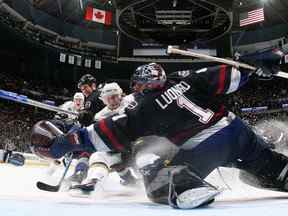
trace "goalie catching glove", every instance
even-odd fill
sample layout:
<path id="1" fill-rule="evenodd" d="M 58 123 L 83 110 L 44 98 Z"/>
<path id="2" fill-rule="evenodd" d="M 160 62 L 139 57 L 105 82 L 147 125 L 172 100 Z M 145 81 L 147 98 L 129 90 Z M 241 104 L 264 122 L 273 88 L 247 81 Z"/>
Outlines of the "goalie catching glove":
<path id="1" fill-rule="evenodd" d="M 272 50 L 268 50 L 261 52 L 259 52 L 242 56 L 240 56 L 238 60 L 241 62 L 243 62 L 253 66 L 257 68 L 254 74 L 258 77 L 258 79 L 264 80 L 268 80 L 272 79 L 273 75 L 277 74 L 280 70 L 280 66 L 279 66 L 281 62 L 284 57 L 284 53 L 280 50 L 278 49 L 274 49 Z"/>
<path id="2" fill-rule="evenodd" d="M 78 151 L 95 152 L 96 150 L 94 146 L 91 142 L 88 135 L 88 131 L 89 127 L 87 128 L 82 128 L 78 129 L 74 132 L 63 135 L 62 131 L 49 121 L 41 121 L 36 123 L 32 129 L 31 142 L 30 148 L 32 152 L 42 158 L 49 159 L 57 159 L 63 157 L 66 153 Z"/>

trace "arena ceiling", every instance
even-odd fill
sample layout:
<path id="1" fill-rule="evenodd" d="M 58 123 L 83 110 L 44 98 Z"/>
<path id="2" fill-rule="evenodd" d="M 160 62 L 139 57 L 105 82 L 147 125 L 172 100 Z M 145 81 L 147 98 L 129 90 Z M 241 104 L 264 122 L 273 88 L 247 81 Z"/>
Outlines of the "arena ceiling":
<path id="1" fill-rule="evenodd" d="M 252 9 L 260 5 L 264 6 L 265 10 L 265 22 L 261 24 L 262 28 L 280 23 L 288 23 L 288 3 L 284 0 L 191 0 L 17 0 L 17 2 L 22 1 L 62 22 L 62 27 L 57 29 L 56 33 L 62 35 L 67 35 L 66 28 L 70 34 L 72 30 L 67 28 L 67 23 L 79 27 L 88 31 L 103 29 L 107 32 L 100 37 L 98 32 L 94 34 L 96 39 L 98 36 L 100 42 L 108 38 L 105 34 L 109 31 L 115 34 L 119 30 L 130 37 L 143 42 L 159 42 L 165 44 L 185 44 L 201 42 L 207 42 L 221 37 L 226 33 L 232 31 L 240 31 L 244 29 L 239 27 L 239 13 Z M 92 6 L 105 11 L 111 11 L 113 14 L 113 20 L 112 25 L 108 26 L 95 24 L 84 20 L 87 6 Z M 38 25 L 46 24 L 45 28 L 49 30 L 49 25 L 50 21 L 48 16 L 34 17 L 33 23 L 36 19 Z M 16 0 L 0 0 L 0 2 L 4 2 L 13 8 L 16 4 Z M 252 29 L 258 27 L 258 25 L 253 25 L 244 28 Z M 88 42 L 93 36 L 92 35 L 83 40 Z M 83 38 L 75 38 L 74 42 L 81 41 Z M 76 35 L 83 35 L 86 33 L 80 33 Z M 69 38 L 73 43 L 73 38 Z"/>
<path id="2" fill-rule="evenodd" d="M 23 1 L 28 1 L 37 8 L 43 10 L 52 15 L 70 22 L 78 23 L 83 19 L 83 15 L 85 8 L 88 4 L 93 4 L 98 6 L 104 9 L 111 10 L 115 12 L 117 5 L 136 2 L 137 1 L 131 0 L 68 0 L 20 0 Z M 288 7 L 288 2 L 285 0 L 228 0 L 233 3 L 234 13 L 242 9 L 248 9 L 249 7 L 253 7 L 257 4 L 265 4 L 265 8 L 267 13 L 267 20 L 268 24 L 278 22 L 288 22 L 288 15 L 287 11 Z M 186 0 L 172 0 L 172 9 L 174 5 L 181 4 L 180 8 L 186 6 L 187 4 Z M 207 2 L 223 2 L 223 0 L 219 1 L 208 0 Z M 192 2 L 206 2 L 203 0 L 195 0 Z M 169 4 L 170 0 L 168 1 L 166 0 L 167 4 L 164 4 L 167 8 Z M 5 0 L 5 2 L 11 2 L 14 0 Z M 157 0 L 153 1 L 157 3 Z M 183 4 L 180 2 L 184 2 Z"/>
<path id="3" fill-rule="evenodd" d="M 89 5 L 93 5 L 102 9 L 115 11 L 115 7 L 112 5 L 112 1 L 104 0 L 24 0 L 32 4 L 35 8 L 40 9 L 58 18 L 69 22 L 78 24 L 82 22 L 85 11 L 85 8 Z"/>

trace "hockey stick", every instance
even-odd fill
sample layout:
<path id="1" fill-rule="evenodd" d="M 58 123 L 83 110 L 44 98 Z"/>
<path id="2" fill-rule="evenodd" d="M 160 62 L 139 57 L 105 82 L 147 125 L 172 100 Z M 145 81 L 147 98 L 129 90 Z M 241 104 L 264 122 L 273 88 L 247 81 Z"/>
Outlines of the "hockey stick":
<path id="1" fill-rule="evenodd" d="M 74 112 L 62 109 L 58 107 L 50 105 L 34 100 L 31 99 L 24 95 L 20 95 L 16 93 L 0 89 L 0 98 L 16 102 L 29 105 L 51 111 L 65 114 L 78 116 L 78 114 Z"/>
<path id="2" fill-rule="evenodd" d="M 50 185 L 40 181 L 37 182 L 36 185 L 38 189 L 51 192 L 57 192 L 59 191 L 65 177 L 68 171 L 73 159 L 73 155 L 72 152 L 68 159 L 69 160 L 67 166 L 66 166 L 61 178 L 62 179 L 60 179 L 58 184 L 54 186 L 55 185 Z"/>
<path id="3" fill-rule="evenodd" d="M 211 56 L 205 54 L 197 53 L 195 52 L 182 50 L 171 47 L 173 46 L 168 46 L 167 51 L 168 54 L 178 54 L 186 56 L 189 56 L 197 58 L 205 59 L 211 61 L 225 64 L 233 66 L 238 68 L 241 67 L 247 69 L 249 69 L 255 71 L 257 68 L 247 64 L 231 60 L 217 57 Z M 283 78 L 288 79 L 288 73 L 280 71 L 278 73 L 273 76 L 275 76 Z"/>

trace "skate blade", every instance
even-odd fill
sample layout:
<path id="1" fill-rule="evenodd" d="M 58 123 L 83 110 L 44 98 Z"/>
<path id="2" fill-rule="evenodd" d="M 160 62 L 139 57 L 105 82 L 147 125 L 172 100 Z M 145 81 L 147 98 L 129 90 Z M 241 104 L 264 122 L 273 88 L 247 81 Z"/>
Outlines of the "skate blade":
<path id="1" fill-rule="evenodd" d="M 79 189 L 70 189 L 68 192 L 70 196 L 74 197 L 87 198 L 91 197 L 91 195 L 93 191 L 89 192 L 85 192 Z"/>
<path id="2" fill-rule="evenodd" d="M 209 201 L 212 201 L 215 197 L 216 196 L 222 192 L 220 191 L 212 188 L 206 187 L 201 187 L 199 188 L 191 189 L 184 192 L 178 196 L 176 202 L 177 202 L 177 206 L 181 209 L 192 209 L 200 206 L 204 204 L 205 203 L 209 203 Z"/>

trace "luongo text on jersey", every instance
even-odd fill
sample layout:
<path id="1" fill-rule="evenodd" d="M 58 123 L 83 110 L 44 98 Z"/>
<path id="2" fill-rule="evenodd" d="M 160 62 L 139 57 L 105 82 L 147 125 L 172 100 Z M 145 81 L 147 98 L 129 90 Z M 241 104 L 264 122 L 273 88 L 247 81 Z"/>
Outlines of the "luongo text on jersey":
<path id="1" fill-rule="evenodd" d="M 160 98 L 155 99 L 156 103 L 162 108 L 160 109 L 166 109 L 168 106 L 170 104 L 180 96 L 191 88 L 191 86 L 184 81 L 181 81 L 181 82 L 173 86 L 168 89 L 162 94 L 161 93 Z"/>

